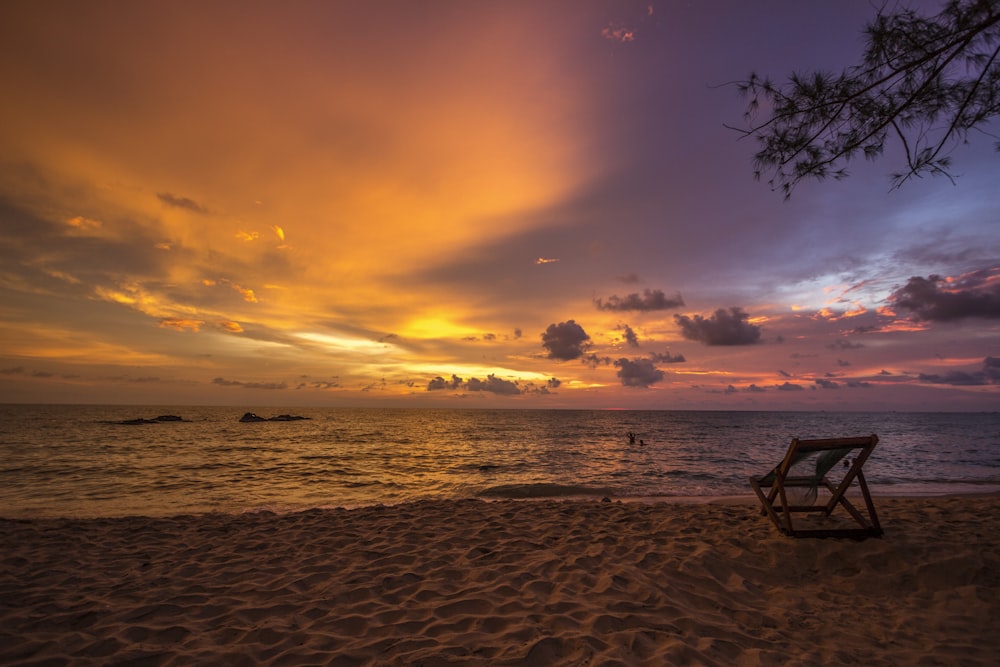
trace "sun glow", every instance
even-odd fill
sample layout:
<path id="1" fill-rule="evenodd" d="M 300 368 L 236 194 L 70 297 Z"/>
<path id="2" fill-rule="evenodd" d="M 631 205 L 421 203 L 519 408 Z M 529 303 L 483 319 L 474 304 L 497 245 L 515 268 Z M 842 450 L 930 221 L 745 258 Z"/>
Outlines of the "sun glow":
<path id="1" fill-rule="evenodd" d="M 369 355 L 380 355 L 399 350 L 392 343 L 361 338 L 335 335 L 322 333 L 305 332 L 294 334 L 299 338 L 317 344 L 329 351 L 338 353 L 347 352 Z"/>

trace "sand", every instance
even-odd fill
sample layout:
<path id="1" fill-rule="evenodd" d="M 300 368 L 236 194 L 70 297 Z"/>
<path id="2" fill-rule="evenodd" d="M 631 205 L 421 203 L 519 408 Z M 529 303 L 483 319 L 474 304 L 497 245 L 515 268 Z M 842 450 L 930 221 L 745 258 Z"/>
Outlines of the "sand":
<path id="1" fill-rule="evenodd" d="M 349 510 L 318 510 L 286 515 L 263 514 L 81 520 L 0 521 L 0 664 L 257 665 L 997 665 L 1000 644 L 1000 497 L 876 499 L 886 536 L 867 540 L 786 538 L 749 502 L 696 504 L 581 501 L 437 501 Z"/>

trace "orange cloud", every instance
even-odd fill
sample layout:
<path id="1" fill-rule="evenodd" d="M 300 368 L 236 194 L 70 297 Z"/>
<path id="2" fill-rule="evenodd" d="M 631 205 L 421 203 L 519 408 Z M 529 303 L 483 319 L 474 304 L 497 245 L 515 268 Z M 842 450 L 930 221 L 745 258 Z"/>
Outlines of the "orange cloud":
<path id="1" fill-rule="evenodd" d="M 187 331 L 198 332 L 205 321 L 197 320 L 168 317 L 160 320 L 159 325 L 162 328 L 167 328 L 179 331 Z"/>
<path id="2" fill-rule="evenodd" d="M 257 303 L 258 300 L 253 290 L 249 288 L 244 288 L 237 285 L 233 285 L 232 287 L 241 294 L 244 300 L 249 303 Z"/>
<path id="3" fill-rule="evenodd" d="M 102 227 L 102 223 L 100 221 L 87 218 L 80 216 L 76 216 L 66 221 L 68 225 L 76 229 L 85 231 L 98 229 Z"/>

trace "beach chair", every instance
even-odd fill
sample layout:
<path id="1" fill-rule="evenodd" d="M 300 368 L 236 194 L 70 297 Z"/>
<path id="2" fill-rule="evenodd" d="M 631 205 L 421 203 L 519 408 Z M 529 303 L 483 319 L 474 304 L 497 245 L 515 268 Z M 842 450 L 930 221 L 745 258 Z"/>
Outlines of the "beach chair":
<path id="1" fill-rule="evenodd" d="M 864 464 L 879 441 L 876 434 L 864 437 L 803 440 L 793 439 L 782 462 L 767 474 L 750 478 L 751 485 L 762 504 L 762 510 L 784 534 L 794 537 L 849 537 L 854 538 L 877 537 L 883 535 L 862 469 Z M 827 525 L 805 527 L 793 525 L 793 513 L 822 513 L 825 520 L 839 507 L 843 508 L 860 528 L 849 522 L 848 527 Z M 846 496 L 855 483 L 864 501 L 867 516 L 857 509 Z M 837 464 L 853 453 L 853 458 L 848 459 L 843 476 L 837 483 L 831 482 L 832 471 Z M 795 505 L 789 497 L 791 488 L 803 490 Z M 819 493 L 819 488 L 829 492 L 829 497 Z"/>

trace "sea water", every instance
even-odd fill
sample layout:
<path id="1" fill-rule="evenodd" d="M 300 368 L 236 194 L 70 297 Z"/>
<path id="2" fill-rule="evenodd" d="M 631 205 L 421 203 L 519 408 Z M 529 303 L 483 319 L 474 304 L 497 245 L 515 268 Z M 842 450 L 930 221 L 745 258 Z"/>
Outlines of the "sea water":
<path id="1" fill-rule="evenodd" d="M 154 516 L 209 512 L 292 511 L 308 508 L 389 504 L 432 498 L 528 498 L 586 496 L 618 498 L 708 497 L 749 494 L 748 476 L 765 473 L 780 461 L 791 439 L 879 434 L 880 442 L 864 469 L 872 488 L 897 495 L 1000 490 L 1000 413 L 888 413 L 378 409 L 318 408 L 254 408 L 263 417 L 290 413 L 308 419 L 242 423 L 243 407 L 59 406 L 0 405 L 0 518 Z M 179 416 L 183 421 L 125 423 L 163 415 Z"/>

